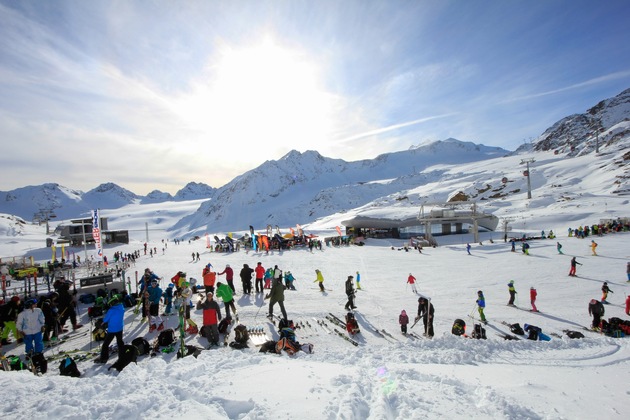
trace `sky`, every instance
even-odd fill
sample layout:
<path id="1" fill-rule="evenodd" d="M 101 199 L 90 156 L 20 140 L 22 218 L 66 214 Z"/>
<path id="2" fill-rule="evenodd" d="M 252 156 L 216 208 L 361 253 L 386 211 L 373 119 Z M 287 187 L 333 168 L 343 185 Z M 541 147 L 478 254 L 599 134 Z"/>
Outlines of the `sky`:
<path id="1" fill-rule="evenodd" d="M 630 3 L 619 0 L 595 3 L 588 1 L 510 2 L 452 1 L 317 1 L 185 1 L 0 1 L 0 165 L 8 175 L 0 178 L 0 191 L 50 182 L 85 191 L 109 181 L 142 195 L 156 189 L 174 194 L 191 180 L 218 187 L 266 161 L 279 159 L 291 150 L 316 150 L 324 156 L 349 160 L 371 159 L 380 154 L 406 149 L 426 141 L 453 138 L 514 150 L 566 115 L 584 112 L 601 100 L 612 97 L 630 86 L 630 33 L 626 17 L 630 15 Z"/>

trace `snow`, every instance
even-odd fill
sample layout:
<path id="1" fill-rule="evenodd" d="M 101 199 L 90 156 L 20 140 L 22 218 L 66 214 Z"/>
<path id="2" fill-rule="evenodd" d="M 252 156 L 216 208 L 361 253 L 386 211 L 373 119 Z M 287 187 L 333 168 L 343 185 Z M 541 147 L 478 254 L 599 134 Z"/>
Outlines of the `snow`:
<path id="1" fill-rule="evenodd" d="M 590 325 L 587 306 L 591 298 L 599 299 L 601 283 L 607 280 L 613 292 L 605 315 L 627 319 L 621 307 L 628 292 L 625 270 L 630 232 L 597 237 L 599 256 L 590 256 L 589 241 L 566 237 L 567 227 L 598 222 L 605 208 L 602 200 L 590 202 L 577 222 L 567 221 L 566 214 L 558 213 L 555 218 L 544 209 L 550 204 L 542 198 L 527 219 L 527 227 L 535 232 L 553 227 L 566 255 L 557 255 L 554 240 L 531 240 L 530 256 L 510 252 L 498 233 L 482 233 L 482 245 L 472 244 L 472 255 L 466 255 L 465 244 L 473 239 L 465 234 L 437 238 L 441 246 L 417 252 L 400 250 L 403 240 L 367 239 L 365 246 L 325 247 L 321 250 L 295 249 L 291 251 L 216 253 L 205 248 L 205 239 L 177 244 L 170 242 L 162 254 L 161 232 L 152 232 L 149 244 L 158 248 L 157 256 L 142 256 L 131 272 L 149 267 L 162 278 L 162 288 L 179 269 L 200 280 L 202 267 L 209 262 L 219 271 L 228 263 L 238 272 L 242 264 L 278 266 L 295 274 L 297 291 L 285 291 L 288 318 L 312 323 L 331 311 L 342 318 L 345 301 L 344 280 L 360 270 L 362 290 L 357 292 L 357 316 L 362 330 L 357 348 L 320 328 L 297 330 L 299 342 L 314 344 L 314 354 L 274 355 L 259 353 L 255 347 L 243 350 L 222 348 L 204 351 L 197 357 L 176 358 L 174 353 L 142 358 L 119 373 L 88 361 L 78 363 L 82 378 L 60 377 L 57 362 L 50 362 L 48 374 L 38 377 L 27 371 L 0 373 L 0 411 L 5 418 L 160 418 L 265 419 L 269 418 L 340 419 L 498 418 L 519 419 L 628 418 L 626 377 L 630 367 L 630 339 L 610 338 L 584 331 L 585 339 L 552 338 L 551 342 L 505 341 L 495 333 L 509 331 L 500 321 L 535 324 L 548 333 Z M 35 255 L 38 260 L 50 259 L 50 249 L 42 247 L 46 237 L 44 227 L 0 217 L 0 254 L 6 256 Z M 396 320 L 403 308 L 413 317 L 417 310 L 417 298 L 405 285 L 410 271 L 419 279 L 418 292 L 431 297 L 436 311 L 435 338 L 415 340 L 401 336 Z M 474 340 L 453 336 L 449 331 L 456 317 L 466 320 L 469 329 L 478 289 L 485 292 L 488 340 Z M 248 326 L 264 325 L 270 337 L 277 338 L 274 327 L 266 321 L 267 304 L 260 296 L 243 296 L 235 274 L 240 322 Z M 528 307 L 528 288 L 537 287 L 539 315 L 508 307 L 507 281 L 515 280 L 519 306 Z M 148 214 L 145 205 L 127 206 L 118 219 L 141 230 Z M 151 342 L 155 336 L 127 309 L 125 342 L 143 335 Z M 106 246 L 105 255 L 141 249 L 144 232 L 135 232 L 140 237 L 128 245 Z M 165 226 L 176 222 L 181 216 L 174 204 L 159 214 Z M 316 267 L 322 270 L 329 292 L 322 294 L 314 283 Z M 395 335 L 395 343 L 382 338 L 366 327 L 368 322 Z M 569 261 L 574 254 L 582 264 L 575 279 L 567 276 Z M 314 224 L 304 228 L 331 236 L 336 234 Z M 8 354 L 22 354 L 23 346 L 3 346 Z M 88 338 L 63 345 L 90 348 Z M 204 338 L 188 337 L 187 343 L 208 346 Z M 191 252 L 200 252 L 201 262 L 191 263 Z M 85 306 L 80 307 L 83 322 L 89 326 Z M 190 212 L 198 203 L 179 202 Z M 192 317 L 201 324 L 201 313 L 193 310 Z M 176 327 L 176 317 L 168 318 L 168 327 Z M 84 249 L 70 249 L 83 259 Z M 52 348 L 45 353 L 50 356 L 59 350 Z M 421 323 L 413 329 L 421 334 Z"/>

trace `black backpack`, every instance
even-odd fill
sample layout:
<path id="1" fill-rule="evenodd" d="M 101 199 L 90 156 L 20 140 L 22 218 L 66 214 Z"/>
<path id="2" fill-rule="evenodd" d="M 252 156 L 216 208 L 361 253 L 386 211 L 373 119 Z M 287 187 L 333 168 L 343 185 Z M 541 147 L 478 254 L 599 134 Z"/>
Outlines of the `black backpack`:
<path id="1" fill-rule="evenodd" d="M 276 343 L 278 342 L 271 340 L 264 342 L 260 347 L 259 353 L 260 352 L 267 353 L 276 353 Z"/>
<path id="2" fill-rule="evenodd" d="M 60 376 L 80 377 L 81 375 L 80 371 L 79 371 L 75 361 L 70 357 L 68 356 L 61 361 L 59 367 Z"/>
<path id="3" fill-rule="evenodd" d="M 510 325 L 510 331 L 515 334 L 520 335 L 524 335 L 525 333 L 519 323 L 515 323 Z"/>
<path id="4" fill-rule="evenodd" d="M 182 356 L 182 352 L 180 351 L 177 352 L 177 357 L 178 359 L 186 356 L 192 355 L 196 358 L 197 358 L 203 349 L 193 345 L 187 345 L 185 346 L 186 352 L 184 356 Z"/>
<path id="5" fill-rule="evenodd" d="M 140 356 L 149 354 L 151 350 L 151 347 L 149 343 L 145 338 L 141 337 L 136 337 L 138 338 L 133 339 L 131 343 L 131 344 L 137 348 L 137 356 Z"/>
<path id="6" fill-rule="evenodd" d="M 579 339 L 584 338 L 584 336 L 581 332 L 577 331 L 567 330 L 565 332 L 568 337 L 572 339 Z"/>
<path id="7" fill-rule="evenodd" d="M 527 325 L 525 329 L 528 333 L 528 335 L 527 339 L 537 341 L 539 337 L 539 333 L 542 331 L 539 327 L 531 325 Z"/>
<path id="8" fill-rule="evenodd" d="M 123 370 L 128 364 L 136 362 L 138 353 L 136 346 L 128 344 L 125 344 L 122 349 L 119 349 L 119 355 L 117 361 L 113 364 L 107 369 L 109 370 L 113 368 L 119 371 L 119 372 Z"/>
<path id="9" fill-rule="evenodd" d="M 161 331 L 159 335 L 158 336 L 158 345 L 161 346 L 168 346 L 175 342 L 175 334 L 173 329 L 166 329 L 162 331 Z"/>
<path id="10" fill-rule="evenodd" d="M 103 316 L 103 308 L 100 306 L 91 306 L 93 307 L 89 307 L 87 311 L 89 317 L 91 318 L 95 318 Z"/>
<path id="11" fill-rule="evenodd" d="M 43 353 L 35 353 L 30 357 L 30 361 L 33 366 L 35 372 L 45 374 L 47 371 L 47 360 Z"/>
<path id="12" fill-rule="evenodd" d="M 472 338 L 479 339 L 487 339 L 486 335 L 486 331 L 485 328 L 483 328 L 481 324 L 475 324 L 473 329 Z"/>
<path id="13" fill-rule="evenodd" d="M 284 328 L 289 328 L 294 329 L 294 324 L 292 320 L 288 320 L 283 318 L 279 321 L 278 325 L 278 329 L 281 330 Z"/>
<path id="14" fill-rule="evenodd" d="M 249 334 L 246 326 L 240 324 L 234 328 L 235 340 L 236 343 L 247 346 L 247 343 L 249 339 Z"/>
<path id="15" fill-rule="evenodd" d="M 465 330 L 466 324 L 464 320 L 460 319 L 456 319 L 452 327 L 452 334 L 459 336 L 461 336 L 465 334 Z"/>

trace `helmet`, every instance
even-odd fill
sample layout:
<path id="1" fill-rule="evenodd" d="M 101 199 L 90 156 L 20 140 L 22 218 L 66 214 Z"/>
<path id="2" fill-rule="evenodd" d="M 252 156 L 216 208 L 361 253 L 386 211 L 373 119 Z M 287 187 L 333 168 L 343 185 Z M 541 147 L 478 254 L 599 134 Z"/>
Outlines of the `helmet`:
<path id="1" fill-rule="evenodd" d="M 480 290 L 476 293 L 478 293 L 478 295 L 482 295 L 484 293 Z"/>
<path id="2" fill-rule="evenodd" d="M 158 280 L 156 279 L 152 279 L 151 282 L 151 284 L 157 284 L 158 282 Z"/>
<path id="3" fill-rule="evenodd" d="M 36 305 L 37 303 L 37 299 L 35 298 L 29 298 L 31 299 L 27 299 L 24 304 L 26 305 L 24 306 L 29 306 Z"/>
<path id="4" fill-rule="evenodd" d="M 14 302 L 18 302 L 20 301 L 20 297 L 16 295 L 14 296 L 10 299 Z"/>
<path id="5" fill-rule="evenodd" d="M 171 282 L 168 286 L 168 288 L 174 288 L 174 284 L 172 283 Z"/>
<path id="6" fill-rule="evenodd" d="M 226 268 L 229 268 L 231 266 L 228 264 L 226 264 Z"/>
<path id="7" fill-rule="evenodd" d="M 114 295 L 108 302 L 109 306 L 113 306 L 119 304 L 120 302 L 120 296 L 118 295 Z"/>

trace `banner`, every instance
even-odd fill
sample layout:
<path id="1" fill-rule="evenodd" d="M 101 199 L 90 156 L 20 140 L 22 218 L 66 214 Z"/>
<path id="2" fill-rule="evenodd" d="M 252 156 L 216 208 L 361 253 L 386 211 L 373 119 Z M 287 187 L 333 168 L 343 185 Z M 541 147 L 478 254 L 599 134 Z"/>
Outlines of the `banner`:
<path id="1" fill-rule="evenodd" d="M 95 242 L 95 248 L 97 252 L 97 260 L 102 262 L 103 253 L 102 249 L 101 236 L 100 222 L 99 209 L 95 210 L 92 210 L 92 218 L 93 222 L 92 229 L 92 235 Z"/>

